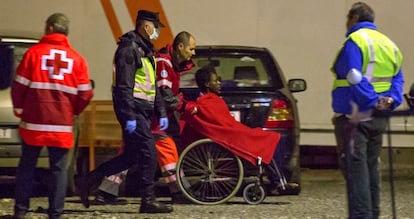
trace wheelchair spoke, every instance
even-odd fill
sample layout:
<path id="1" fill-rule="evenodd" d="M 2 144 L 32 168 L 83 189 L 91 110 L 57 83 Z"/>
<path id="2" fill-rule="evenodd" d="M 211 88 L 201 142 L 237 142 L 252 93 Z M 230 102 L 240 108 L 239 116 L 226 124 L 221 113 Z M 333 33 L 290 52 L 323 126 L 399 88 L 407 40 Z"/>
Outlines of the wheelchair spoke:
<path id="1" fill-rule="evenodd" d="M 216 204 L 224 202 L 233 196 L 239 190 L 243 177 L 243 166 L 239 158 L 234 154 L 208 139 L 203 139 L 192 144 L 183 152 L 179 162 L 180 178 L 178 179 L 179 185 L 185 195 L 195 202 L 202 204 Z M 183 188 L 181 180 L 184 179 L 189 183 L 190 187 L 188 188 Z"/>

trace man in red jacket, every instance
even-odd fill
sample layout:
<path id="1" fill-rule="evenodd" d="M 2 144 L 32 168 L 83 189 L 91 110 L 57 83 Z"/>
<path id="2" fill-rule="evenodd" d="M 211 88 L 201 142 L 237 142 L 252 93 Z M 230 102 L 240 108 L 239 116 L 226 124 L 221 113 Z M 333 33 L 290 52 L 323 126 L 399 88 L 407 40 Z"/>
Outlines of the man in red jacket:
<path id="1" fill-rule="evenodd" d="M 11 89 L 14 114 L 21 119 L 19 131 L 22 141 L 22 154 L 17 171 L 15 193 L 14 218 L 24 218 L 30 207 L 30 198 L 33 182 L 33 175 L 35 171 L 38 156 L 43 146 L 47 147 L 49 156 L 51 175 L 49 193 L 49 207 L 48 212 L 49 218 L 59 218 L 63 212 L 67 183 L 67 162 L 68 152 L 74 145 L 74 138 L 73 131 L 74 117 L 80 114 L 90 102 L 93 92 L 89 77 L 87 63 L 85 59 L 71 47 L 67 38 L 69 25 L 69 20 L 64 14 L 54 13 L 46 19 L 45 34 L 38 44 L 30 48 L 26 53 L 17 69 L 17 74 Z"/>
<path id="2" fill-rule="evenodd" d="M 185 31 L 183 31 L 177 34 L 172 45 L 168 45 L 159 51 L 156 56 L 157 70 L 157 84 L 163 97 L 169 120 L 169 126 L 167 130 L 160 130 L 160 127 L 156 119 L 153 120 L 152 131 L 155 137 L 158 156 L 158 163 L 160 167 L 162 176 L 161 180 L 168 185 L 171 194 L 172 200 L 175 203 L 185 202 L 187 200 L 181 194 L 178 189 L 176 179 L 176 165 L 178 161 L 178 154 L 177 147 L 180 143 L 180 121 L 179 114 L 176 110 L 179 100 L 180 75 L 184 74 L 195 66 L 191 59 L 195 52 L 196 42 L 194 36 Z"/>

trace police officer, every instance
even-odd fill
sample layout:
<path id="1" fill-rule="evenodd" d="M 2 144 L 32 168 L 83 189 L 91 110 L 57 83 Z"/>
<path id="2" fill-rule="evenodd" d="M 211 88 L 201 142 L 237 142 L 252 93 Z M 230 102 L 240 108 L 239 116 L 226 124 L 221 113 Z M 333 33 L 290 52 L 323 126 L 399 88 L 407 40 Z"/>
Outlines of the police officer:
<path id="1" fill-rule="evenodd" d="M 158 13 L 145 10 L 139 10 L 136 22 L 136 29 L 125 34 L 121 37 L 114 58 L 113 97 L 114 109 L 118 120 L 122 128 L 123 143 L 124 145 L 123 151 L 116 157 L 104 163 L 88 174 L 84 181 L 80 192 L 81 200 L 85 207 L 89 207 L 89 191 L 99 184 L 105 176 L 109 176 L 127 169 L 134 165 L 140 169 L 141 174 L 139 178 L 141 199 L 140 213 L 168 213 L 173 211 L 172 207 L 156 201 L 154 191 L 154 181 L 157 164 L 157 152 L 155 146 L 154 139 L 150 129 L 152 116 L 159 116 L 161 129 L 165 130 L 168 126 L 168 122 L 162 98 L 157 91 L 155 83 L 155 66 L 154 49 L 150 40 L 156 40 L 159 34 L 159 28 L 164 26 L 159 20 Z"/>
<path id="2" fill-rule="evenodd" d="M 152 122 L 152 132 L 155 138 L 155 143 L 158 153 L 158 163 L 161 170 L 161 181 L 165 182 L 168 186 L 174 203 L 188 203 L 188 200 L 178 191 L 175 170 L 178 159 L 178 153 L 176 144 L 179 145 L 180 126 L 179 121 L 180 119 L 175 110 L 179 102 L 179 89 L 180 75 L 185 73 L 190 70 L 195 66 L 191 59 L 195 52 L 196 41 L 193 35 L 186 31 L 182 31 L 175 36 L 173 43 L 161 49 L 156 54 L 156 82 L 164 101 L 167 112 L 169 124 L 168 129 L 164 131 L 160 129 L 159 119 L 154 118 Z M 119 187 L 125 177 L 126 171 L 106 178 L 99 187 L 99 192 L 95 199 L 95 204 L 124 204 L 126 200 L 118 199 Z"/>
<path id="3" fill-rule="evenodd" d="M 382 136 L 387 124 L 385 116 L 381 116 L 381 112 L 393 110 L 402 103 L 403 92 L 402 92 L 404 80 L 401 68 L 402 62 L 402 55 L 396 44 L 383 34 L 378 31 L 374 21 L 374 11 L 366 3 L 358 2 L 353 4 L 349 11 L 346 26 L 348 31 L 345 42 L 339 51 L 332 68 L 335 77 L 332 95 L 332 106 L 335 113 L 333 120 L 335 128 L 335 134 L 340 158 L 339 162 L 343 171 L 346 182 L 349 218 L 378 218 L 380 213 L 380 189 L 379 158 L 382 145 Z"/>

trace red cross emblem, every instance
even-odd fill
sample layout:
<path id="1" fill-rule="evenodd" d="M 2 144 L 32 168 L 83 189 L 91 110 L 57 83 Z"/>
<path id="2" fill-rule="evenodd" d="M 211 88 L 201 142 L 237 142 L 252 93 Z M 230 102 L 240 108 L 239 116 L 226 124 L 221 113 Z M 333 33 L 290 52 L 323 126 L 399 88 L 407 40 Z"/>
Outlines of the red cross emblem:
<path id="1" fill-rule="evenodd" d="M 42 58 L 42 62 L 41 69 L 43 70 L 47 70 L 49 73 L 49 77 L 53 79 L 62 80 L 64 79 L 64 73 L 69 74 L 72 72 L 73 64 L 73 59 L 67 58 L 67 54 L 66 51 L 61 50 L 51 49 L 49 55 L 43 55 Z"/>

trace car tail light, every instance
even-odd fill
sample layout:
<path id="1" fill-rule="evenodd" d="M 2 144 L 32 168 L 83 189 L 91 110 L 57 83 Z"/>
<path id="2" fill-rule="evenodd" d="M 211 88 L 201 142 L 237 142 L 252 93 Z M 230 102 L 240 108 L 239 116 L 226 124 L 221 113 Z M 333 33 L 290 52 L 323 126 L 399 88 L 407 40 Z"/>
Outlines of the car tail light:
<path id="1" fill-rule="evenodd" d="M 273 107 L 272 105 L 271 111 L 268 117 L 264 128 L 289 128 L 294 127 L 293 115 L 293 111 L 285 100 L 274 100 L 273 103 Z"/>

